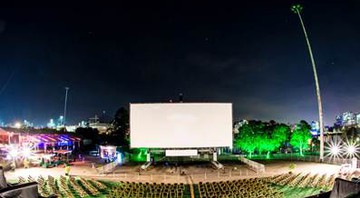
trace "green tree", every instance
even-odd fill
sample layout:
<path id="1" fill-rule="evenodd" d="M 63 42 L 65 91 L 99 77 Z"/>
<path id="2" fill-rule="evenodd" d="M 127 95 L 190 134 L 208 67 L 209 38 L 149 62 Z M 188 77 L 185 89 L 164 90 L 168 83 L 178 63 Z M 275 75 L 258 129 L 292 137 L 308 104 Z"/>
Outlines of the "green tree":
<path id="1" fill-rule="evenodd" d="M 251 158 L 253 153 L 254 153 L 256 146 L 255 141 L 255 137 L 254 132 L 250 124 L 244 124 L 239 128 L 239 132 L 237 136 L 235 138 L 235 148 L 238 148 L 249 153 L 249 157 Z"/>
<path id="2" fill-rule="evenodd" d="M 290 131 L 290 127 L 284 124 L 279 124 L 274 121 L 267 122 L 257 121 L 249 121 L 248 124 L 244 124 L 238 129 L 239 133 L 235 138 L 235 147 L 247 152 L 248 152 L 250 157 L 256 150 L 260 156 L 263 152 L 267 152 L 267 158 L 271 158 L 270 157 L 271 152 L 282 146 L 288 139 Z"/>
<path id="3" fill-rule="evenodd" d="M 271 121 L 268 123 L 263 124 L 263 129 L 259 131 L 258 149 L 260 154 L 263 151 L 267 152 L 266 158 L 270 159 L 270 155 L 272 151 L 274 151 L 279 148 L 282 144 L 286 142 L 290 130 L 288 126 L 284 124 L 279 124 L 274 121 Z"/>
<path id="4" fill-rule="evenodd" d="M 257 133 L 254 139 L 255 139 L 254 142 L 255 145 L 259 155 L 260 155 L 265 151 L 267 151 L 267 144 L 268 140 L 267 135 L 264 135 L 260 133 Z"/>
<path id="5" fill-rule="evenodd" d="M 296 126 L 291 136 L 290 143 L 293 147 L 298 148 L 299 150 L 300 155 L 303 156 L 303 151 L 308 148 L 308 140 L 311 139 L 310 125 L 306 122 L 304 121 L 300 121 L 300 123 L 296 125 Z"/>
<path id="6" fill-rule="evenodd" d="M 80 127 L 75 130 L 75 133 L 81 137 L 82 139 L 84 150 L 89 150 L 94 149 L 97 144 L 101 144 L 102 142 L 101 138 L 97 129 L 94 129 L 89 127 L 85 128 Z"/>
<path id="7" fill-rule="evenodd" d="M 114 119 L 112 123 L 112 127 L 110 130 L 113 137 L 116 138 L 117 142 L 116 143 L 121 146 L 122 146 L 124 150 L 128 150 L 129 148 L 129 144 L 130 140 L 129 135 L 129 113 L 127 109 L 123 107 L 120 107 L 115 114 Z"/>
<path id="8" fill-rule="evenodd" d="M 278 148 L 282 146 L 282 144 L 283 144 L 287 141 L 290 134 L 290 127 L 288 125 L 284 124 L 277 124 L 273 129 L 272 135 L 272 139 L 274 139 L 275 140 L 276 148 Z"/>
<path id="9" fill-rule="evenodd" d="M 97 129 L 89 128 L 91 127 L 84 128 L 80 127 L 76 129 L 75 132 L 77 134 L 80 136 L 85 139 L 90 139 L 97 143 L 99 135 L 99 131 Z"/>
<path id="10" fill-rule="evenodd" d="M 259 153 L 260 155 L 262 151 L 265 151 L 267 153 L 266 158 L 270 159 L 270 155 L 271 151 L 275 150 L 276 146 L 275 141 L 271 138 L 270 134 L 266 134 L 268 133 L 261 135 L 258 136 L 258 147 Z"/>

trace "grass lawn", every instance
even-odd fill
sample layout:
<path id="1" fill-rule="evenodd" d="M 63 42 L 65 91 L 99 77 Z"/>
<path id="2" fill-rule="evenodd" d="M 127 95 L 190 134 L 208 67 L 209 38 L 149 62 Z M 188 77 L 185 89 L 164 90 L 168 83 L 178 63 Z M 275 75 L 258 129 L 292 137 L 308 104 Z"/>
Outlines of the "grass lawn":
<path id="1" fill-rule="evenodd" d="M 320 193 L 321 189 L 317 188 L 312 188 L 308 187 L 306 188 L 296 187 L 284 186 L 274 185 L 275 188 L 284 193 L 284 198 L 302 198 L 316 194 Z"/>

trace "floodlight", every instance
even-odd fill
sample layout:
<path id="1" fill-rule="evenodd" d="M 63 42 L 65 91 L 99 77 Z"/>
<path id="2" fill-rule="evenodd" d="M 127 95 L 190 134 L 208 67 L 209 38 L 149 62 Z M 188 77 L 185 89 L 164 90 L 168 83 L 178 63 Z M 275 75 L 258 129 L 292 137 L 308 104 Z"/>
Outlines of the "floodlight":
<path id="1" fill-rule="evenodd" d="M 14 126 L 15 128 L 20 129 L 22 125 L 20 122 L 16 122 Z"/>
<path id="2" fill-rule="evenodd" d="M 327 142 L 326 151 L 327 149 L 327 156 L 331 158 L 336 158 L 341 157 L 341 156 L 343 152 L 343 150 L 342 141 L 334 140 L 329 140 L 331 141 Z"/>
<path id="3" fill-rule="evenodd" d="M 10 152 L 9 150 L 9 154 L 12 158 L 16 158 L 18 155 L 18 150 L 15 148 L 11 148 Z"/>
<path id="4" fill-rule="evenodd" d="M 340 150 L 341 149 L 337 146 L 335 145 L 331 147 L 330 150 L 331 154 L 335 156 L 339 154 Z"/>
<path id="5" fill-rule="evenodd" d="M 346 156 L 351 158 L 354 157 L 358 157 L 357 154 L 359 147 L 358 143 L 355 141 L 349 141 L 349 140 L 345 142 L 345 146 Z"/>
<path id="6" fill-rule="evenodd" d="M 30 157 L 31 153 L 31 148 L 27 147 L 23 148 L 23 149 L 22 153 L 24 158 L 26 158 Z"/>
<path id="7" fill-rule="evenodd" d="M 347 153 L 352 154 L 354 154 L 356 150 L 356 148 L 352 145 L 351 145 L 347 147 Z"/>

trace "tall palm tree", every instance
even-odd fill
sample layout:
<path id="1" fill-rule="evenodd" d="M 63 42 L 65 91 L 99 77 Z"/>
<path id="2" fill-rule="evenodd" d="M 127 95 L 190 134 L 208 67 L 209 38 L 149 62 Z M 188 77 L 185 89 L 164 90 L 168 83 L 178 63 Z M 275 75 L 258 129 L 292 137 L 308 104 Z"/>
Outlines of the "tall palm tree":
<path id="1" fill-rule="evenodd" d="M 301 16 L 301 12 L 303 8 L 300 4 L 296 4 L 291 7 L 291 9 L 294 13 L 298 15 L 303 31 L 306 41 L 311 61 L 312 64 L 314 77 L 315 81 L 317 98 L 318 106 L 319 121 L 320 137 L 320 161 L 323 161 L 324 155 L 324 132 L 323 117 L 322 104 L 321 100 L 320 89 L 318 79 L 316 66 L 312 51 L 312 50 L 308 36 L 303 20 Z"/>

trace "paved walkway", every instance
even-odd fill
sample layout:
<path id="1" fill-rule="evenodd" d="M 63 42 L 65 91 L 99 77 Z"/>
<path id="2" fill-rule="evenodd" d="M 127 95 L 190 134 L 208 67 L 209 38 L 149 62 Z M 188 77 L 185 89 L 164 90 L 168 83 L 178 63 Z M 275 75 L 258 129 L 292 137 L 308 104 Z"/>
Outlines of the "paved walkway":
<path id="1" fill-rule="evenodd" d="M 179 167 L 176 171 L 171 167 L 160 166 L 152 167 L 146 171 L 139 172 L 139 166 L 119 166 L 112 174 L 100 175 L 91 167 L 91 163 L 79 162 L 72 166 L 70 174 L 87 178 L 94 178 L 102 180 L 119 181 L 153 182 L 162 183 L 187 183 L 187 176 L 191 176 L 193 183 L 197 183 L 201 181 L 210 181 L 231 180 L 254 177 L 264 177 L 289 172 L 289 163 L 295 163 L 297 168 L 292 172 L 307 172 L 323 174 L 333 174 L 338 172 L 340 166 L 334 165 L 309 162 L 293 162 L 276 160 L 274 161 L 267 161 L 266 164 L 265 173 L 259 174 L 249 169 L 244 165 L 240 163 L 224 163 L 225 169 L 220 171 L 212 169 L 211 164 L 199 166 L 194 165 L 190 166 Z M 9 181 L 13 181 L 17 180 L 19 176 L 26 177 L 30 175 L 35 178 L 40 175 L 45 176 L 50 175 L 54 177 L 58 177 L 65 174 L 63 165 L 58 167 L 51 168 L 33 167 L 28 169 L 18 168 L 13 172 L 6 172 L 5 175 Z M 186 176 L 180 176 L 180 170 L 186 170 Z"/>
<path id="2" fill-rule="evenodd" d="M 187 178 L 187 183 L 188 183 L 190 188 L 191 198 L 195 198 L 195 194 L 194 189 L 192 178 L 193 177 L 189 176 Z"/>

